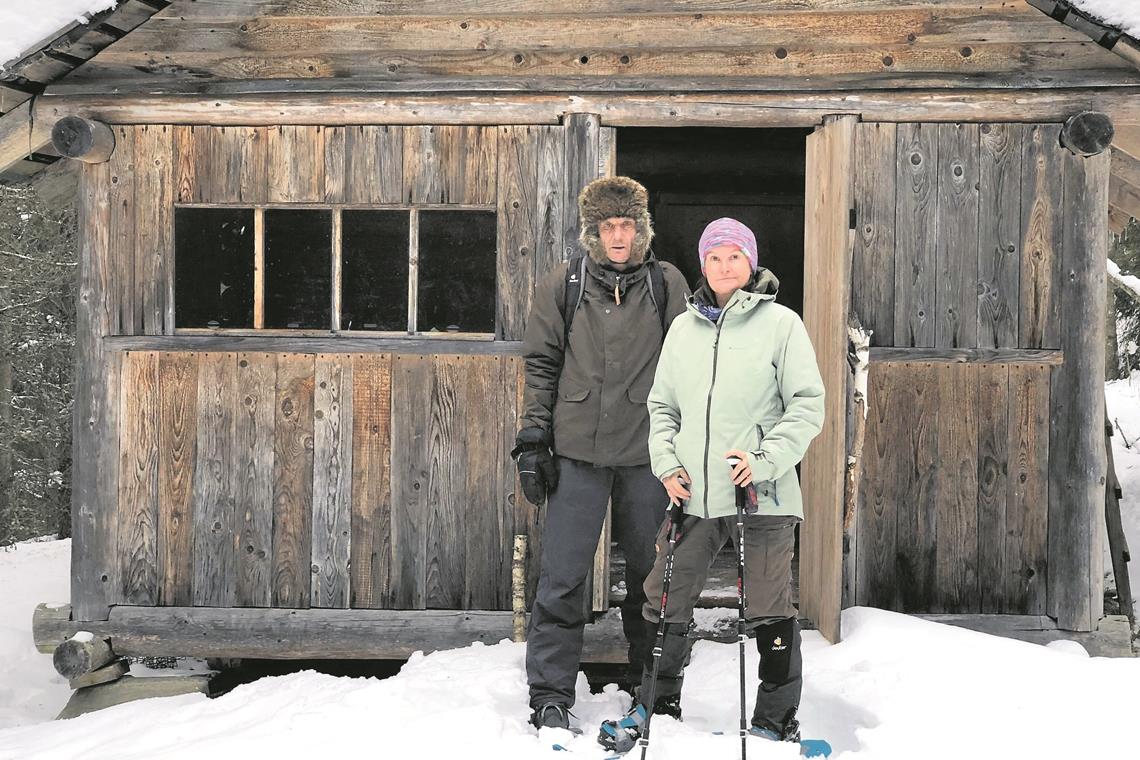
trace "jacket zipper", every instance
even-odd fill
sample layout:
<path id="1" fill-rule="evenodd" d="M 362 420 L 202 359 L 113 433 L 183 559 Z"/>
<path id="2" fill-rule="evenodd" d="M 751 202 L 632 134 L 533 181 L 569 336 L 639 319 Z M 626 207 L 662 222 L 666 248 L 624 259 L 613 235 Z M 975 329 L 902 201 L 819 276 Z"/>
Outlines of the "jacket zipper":
<path id="1" fill-rule="evenodd" d="M 712 395 L 715 384 L 717 368 L 717 362 L 719 347 L 719 337 L 724 316 L 723 311 L 716 323 L 716 333 L 714 338 L 712 374 L 708 393 L 706 409 L 706 430 L 703 465 L 704 475 L 704 492 L 703 496 L 704 518 L 709 518 L 708 504 L 709 476 L 708 460 L 711 443 L 711 413 Z"/>

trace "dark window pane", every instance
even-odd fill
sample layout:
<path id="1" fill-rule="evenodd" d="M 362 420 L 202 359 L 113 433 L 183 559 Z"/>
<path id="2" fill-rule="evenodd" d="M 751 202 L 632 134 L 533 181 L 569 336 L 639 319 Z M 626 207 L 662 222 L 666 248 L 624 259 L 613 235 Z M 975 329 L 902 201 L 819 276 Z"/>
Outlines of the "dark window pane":
<path id="1" fill-rule="evenodd" d="M 494 212 L 472 211 L 421 211 L 419 217 L 418 290 L 417 295 L 417 329 L 421 332 L 453 330 L 464 332 L 493 333 L 495 325 L 496 221 Z"/>
<path id="2" fill-rule="evenodd" d="M 403 331 L 407 329 L 408 257 L 408 243 L 410 216 L 409 211 L 358 211 L 344 210 L 342 214 L 342 304 L 341 328 L 347 330 L 370 330 Z"/>
<path id="3" fill-rule="evenodd" d="M 265 217 L 265 327 L 270 328 L 306 328 L 331 329 L 331 211 L 299 209 L 266 209 Z"/>
<path id="4" fill-rule="evenodd" d="M 175 323 L 177 327 L 252 328 L 253 322 L 254 215 L 253 209 L 235 208 L 175 208 Z"/>

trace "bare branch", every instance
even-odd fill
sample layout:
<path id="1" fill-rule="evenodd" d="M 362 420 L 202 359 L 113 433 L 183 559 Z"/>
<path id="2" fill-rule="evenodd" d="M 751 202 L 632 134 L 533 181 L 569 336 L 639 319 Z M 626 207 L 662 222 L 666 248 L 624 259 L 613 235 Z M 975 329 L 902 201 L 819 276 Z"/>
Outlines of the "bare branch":
<path id="1" fill-rule="evenodd" d="M 23 303 L 11 304 L 4 307 L 0 307 L 0 313 L 3 313 L 20 308 L 31 306 L 41 303 L 48 300 L 46 296 Z"/>
<path id="2" fill-rule="evenodd" d="M 0 254 L 9 256 L 36 263 L 55 266 L 68 267 L 74 267 L 78 264 L 74 262 L 62 262 L 46 261 L 14 252 L 0 249 Z"/>

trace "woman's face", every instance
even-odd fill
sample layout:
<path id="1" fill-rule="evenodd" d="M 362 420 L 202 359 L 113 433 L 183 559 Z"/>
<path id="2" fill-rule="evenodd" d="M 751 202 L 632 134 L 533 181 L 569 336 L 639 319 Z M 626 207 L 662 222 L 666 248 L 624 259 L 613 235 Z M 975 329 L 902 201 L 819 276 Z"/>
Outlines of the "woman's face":
<path id="1" fill-rule="evenodd" d="M 725 298 L 745 285 L 750 279 L 752 272 L 749 258 L 734 245 L 722 245 L 711 249 L 707 252 L 702 272 L 711 290 L 718 296 Z"/>

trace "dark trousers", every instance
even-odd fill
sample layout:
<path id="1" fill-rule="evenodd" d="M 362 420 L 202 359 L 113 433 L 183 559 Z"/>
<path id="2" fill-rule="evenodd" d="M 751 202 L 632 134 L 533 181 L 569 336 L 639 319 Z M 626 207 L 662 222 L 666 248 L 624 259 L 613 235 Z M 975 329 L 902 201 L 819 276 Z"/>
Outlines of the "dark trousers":
<path id="1" fill-rule="evenodd" d="M 747 594 L 746 627 L 755 637 L 760 656 L 760 677 L 752 723 L 781 733 L 798 708 L 802 689 L 802 659 L 800 649 L 800 630 L 791 593 L 794 529 L 798 518 L 763 515 L 745 516 L 745 581 Z M 674 553 L 674 565 L 666 613 L 666 631 L 656 684 L 651 684 L 652 656 L 647 657 L 639 699 L 647 704 L 679 695 L 692 643 L 689 633 L 691 617 L 714 559 L 727 541 L 736 549 L 737 535 L 736 517 L 702 518 L 686 515 Z M 668 549 L 667 524 L 661 527 L 655 566 L 646 581 L 647 602 L 644 608 L 645 620 L 655 628 L 659 619 L 665 560 Z"/>
<path id="2" fill-rule="evenodd" d="M 575 699 L 575 684 L 580 666 L 583 632 L 587 616 L 586 587 L 608 503 L 612 503 L 612 534 L 625 555 L 627 595 L 621 610 L 624 631 L 630 646 L 630 662 L 639 665 L 652 645 L 640 612 L 646 600 L 643 584 L 655 561 L 655 535 L 666 514 L 668 499 L 663 487 L 647 465 L 628 467 L 602 467 L 556 456 L 560 484 L 548 497 L 542 545 L 541 571 L 527 637 L 526 667 L 532 708 L 550 702 L 572 706 Z"/>

